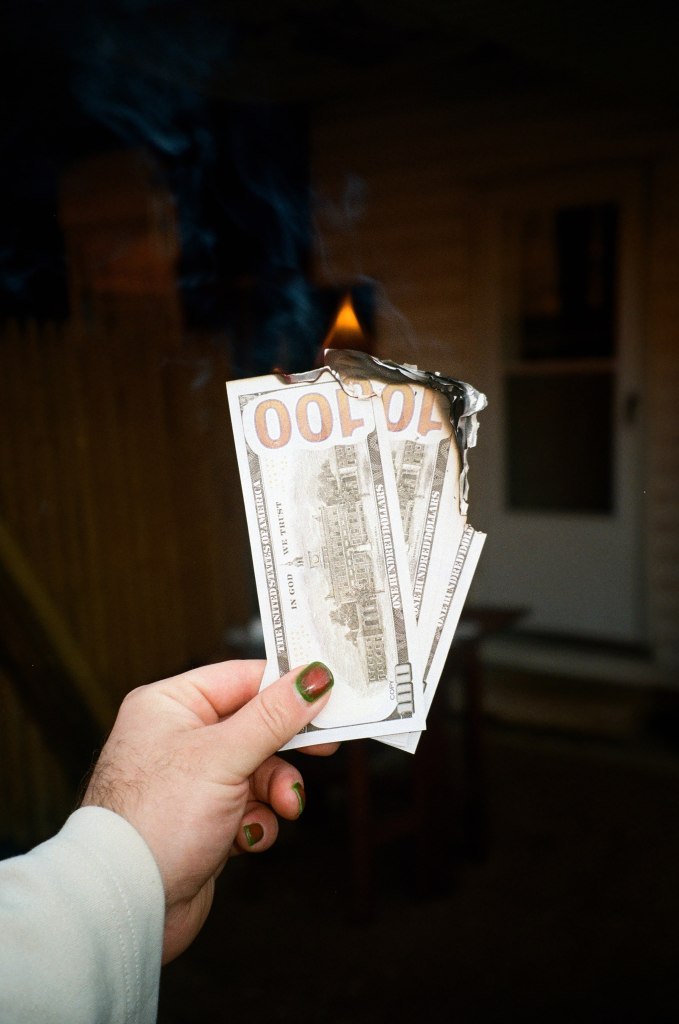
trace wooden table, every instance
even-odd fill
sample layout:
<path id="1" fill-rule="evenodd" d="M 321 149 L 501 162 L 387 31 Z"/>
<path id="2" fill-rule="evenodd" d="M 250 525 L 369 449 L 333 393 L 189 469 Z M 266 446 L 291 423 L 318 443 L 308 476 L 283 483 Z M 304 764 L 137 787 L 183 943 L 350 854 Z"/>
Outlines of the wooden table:
<path id="1" fill-rule="evenodd" d="M 426 885 L 428 878 L 434 884 L 441 871 L 450 868 L 451 816 L 445 819 L 442 780 L 452 761 L 451 730 L 445 720 L 444 693 L 438 692 L 427 720 L 427 727 L 409 766 L 409 793 L 404 795 L 399 811 L 383 816 L 377 816 L 373 788 L 377 781 L 371 768 L 371 740 L 354 741 L 347 745 L 348 812 L 352 874 L 353 916 L 364 919 L 373 908 L 373 882 L 376 857 L 381 846 L 397 838 L 407 839 L 415 862 L 413 875 Z M 488 850 L 488 819 L 483 726 L 483 677 L 480 650 L 485 639 L 511 626 L 525 614 L 525 610 L 471 606 L 463 612 L 439 685 L 440 692 L 459 678 L 462 684 L 462 804 L 458 812 L 462 817 L 464 852 L 469 859 L 483 860 Z M 380 783 L 390 784 L 388 778 Z"/>

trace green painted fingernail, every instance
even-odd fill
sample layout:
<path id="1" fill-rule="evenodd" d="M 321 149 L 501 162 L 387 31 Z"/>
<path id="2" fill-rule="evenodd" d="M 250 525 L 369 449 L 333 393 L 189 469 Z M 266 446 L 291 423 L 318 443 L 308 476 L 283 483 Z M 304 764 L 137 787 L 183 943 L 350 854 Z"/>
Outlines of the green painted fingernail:
<path id="1" fill-rule="evenodd" d="M 247 844 L 250 848 L 262 840 L 264 833 L 263 827 L 259 822 L 255 822 L 243 826 L 243 830 Z"/>
<path id="2" fill-rule="evenodd" d="M 317 661 L 307 665 L 294 681 L 298 691 L 305 701 L 312 702 L 318 699 L 334 685 L 334 679 L 332 673 L 322 662 Z"/>
<path id="3" fill-rule="evenodd" d="M 303 786 L 301 782 L 296 782 L 292 787 L 297 797 L 299 804 L 299 815 L 304 811 L 306 801 L 305 792 Z"/>

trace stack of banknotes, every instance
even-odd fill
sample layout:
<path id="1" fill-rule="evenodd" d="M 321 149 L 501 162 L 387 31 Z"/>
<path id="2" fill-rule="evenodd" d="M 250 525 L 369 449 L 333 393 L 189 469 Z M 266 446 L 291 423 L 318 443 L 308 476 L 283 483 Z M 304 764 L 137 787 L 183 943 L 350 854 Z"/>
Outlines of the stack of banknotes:
<path id="1" fill-rule="evenodd" d="M 324 368 L 300 374 L 276 374 L 226 383 L 249 532 L 267 662 L 263 687 L 295 667 L 320 659 L 330 667 L 336 680 L 331 699 L 313 721 L 286 748 L 371 737 L 414 754 L 436 691 L 486 536 L 468 525 L 468 450 L 476 444 L 477 415 L 486 405 L 485 395 L 459 380 L 352 351 L 327 349 Z"/>

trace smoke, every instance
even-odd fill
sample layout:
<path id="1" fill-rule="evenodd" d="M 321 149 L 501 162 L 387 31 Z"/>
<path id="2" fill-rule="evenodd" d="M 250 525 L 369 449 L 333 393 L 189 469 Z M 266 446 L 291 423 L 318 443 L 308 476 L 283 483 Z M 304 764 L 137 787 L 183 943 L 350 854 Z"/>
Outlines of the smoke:
<path id="1" fill-rule="evenodd" d="M 200 9 L 172 3 L 152 3 L 147 0 L 128 0 L 113 6 L 94 5 L 84 12 L 68 42 L 68 53 L 72 61 L 71 86 L 76 99 L 95 121 L 105 124 L 114 135 L 131 144 L 147 145 L 166 157 L 179 158 L 193 152 L 200 159 L 210 158 L 211 133 L 205 121 L 205 105 L 218 70 L 229 61 L 232 46 L 228 27 L 222 24 L 218 30 L 198 14 Z"/>
<path id="2" fill-rule="evenodd" d="M 305 134 L 297 113 L 279 105 L 230 101 L 241 36 L 228 21 L 206 17 L 199 7 L 136 2 L 103 17 L 100 11 L 85 20 L 72 47 L 74 95 L 91 116 L 127 145 L 151 151 L 177 201 L 181 247 L 179 281 L 190 325 L 229 328 L 236 341 L 236 372 L 261 372 L 276 363 L 302 363 L 313 348 L 314 313 L 312 293 L 305 274 L 310 242 L 310 225 Z"/>
<path id="3" fill-rule="evenodd" d="M 303 110 L 280 103 L 244 101 L 237 74 L 243 48 L 253 43 L 244 30 L 219 10 L 173 0 L 101 2 L 47 6 L 30 3 L 32 19 L 24 8 L 13 38 L 17 77 L 37 48 L 45 56 L 32 66 L 34 96 L 22 106 L 3 142 L 13 178 L 5 192 L 15 189 L 20 170 L 17 154 L 36 167 L 52 166 L 54 178 L 77 157 L 112 148 L 142 149 L 151 156 L 159 174 L 175 197 L 181 246 L 178 277 L 188 326 L 225 330 L 234 338 L 237 372 L 262 372 L 277 363 L 295 369 L 308 365 L 322 327 L 308 271 L 312 229 L 311 225 L 306 126 Z M 0 241 L 0 287 L 6 296 L 20 289 L 26 306 L 44 256 L 39 243 L 17 249 L 16 238 L 5 231 Z M 52 196 L 41 209 L 41 220 L 56 223 L 55 179 L 42 188 Z M 43 107 L 47 96 L 52 108 L 49 129 L 29 114 Z M 52 238 L 52 273 L 57 274 Z"/>

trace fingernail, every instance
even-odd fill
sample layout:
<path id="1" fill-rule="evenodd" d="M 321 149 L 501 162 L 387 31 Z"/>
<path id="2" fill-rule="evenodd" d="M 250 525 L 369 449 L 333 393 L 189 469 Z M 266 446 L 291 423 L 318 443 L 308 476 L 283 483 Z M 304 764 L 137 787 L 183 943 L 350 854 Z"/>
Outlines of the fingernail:
<path id="1" fill-rule="evenodd" d="M 333 676 L 329 669 L 322 662 L 311 662 L 298 676 L 295 681 L 298 691 L 305 701 L 313 702 L 319 698 L 333 686 L 334 682 Z"/>
<path id="2" fill-rule="evenodd" d="M 250 848 L 262 840 L 264 833 L 263 827 L 259 822 L 255 822 L 243 826 L 243 830 L 247 844 Z"/>
<path id="3" fill-rule="evenodd" d="M 305 796 L 305 792 L 302 783 L 298 782 L 292 785 L 292 787 L 297 797 L 299 804 L 299 815 L 304 811 L 306 799 Z"/>

